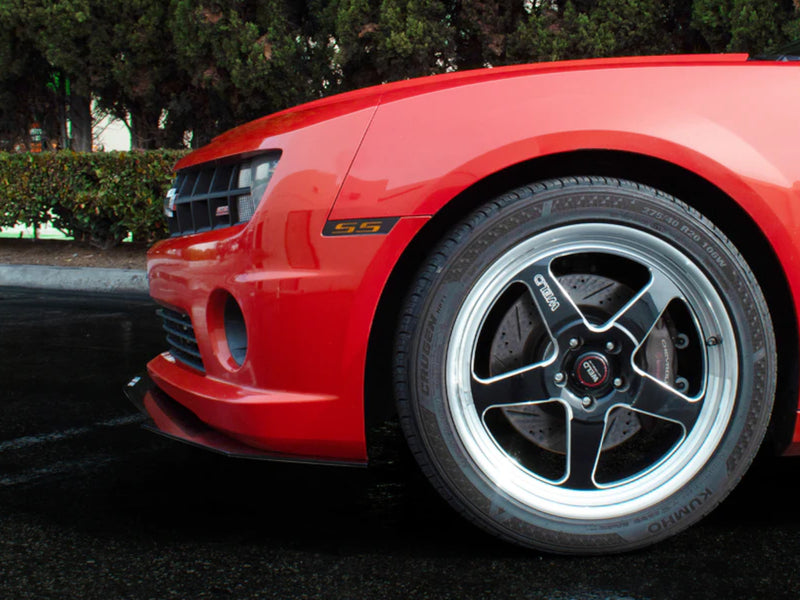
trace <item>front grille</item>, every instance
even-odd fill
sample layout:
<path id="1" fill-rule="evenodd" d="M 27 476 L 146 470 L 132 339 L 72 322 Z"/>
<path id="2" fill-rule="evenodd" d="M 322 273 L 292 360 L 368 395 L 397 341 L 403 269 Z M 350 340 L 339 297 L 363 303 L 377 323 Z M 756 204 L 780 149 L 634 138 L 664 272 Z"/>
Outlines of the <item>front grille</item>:
<path id="1" fill-rule="evenodd" d="M 162 326 L 166 334 L 166 339 L 170 347 L 170 351 L 173 357 L 181 362 L 202 372 L 205 371 L 190 317 L 184 313 L 162 307 L 157 310 L 157 314 L 162 320 Z"/>
<path id="2" fill-rule="evenodd" d="M 249 196 L 251 190 L 250 186 L 238 188 L 240 164 L 210 165 L 182 170 L 178 173 L 171 193 L 175 193 L 173 214 L 167 218 L 171 236 L 179 236 L 226 227 L 247 221 L 251 215 L 239 215 L 239 197 Z"/>

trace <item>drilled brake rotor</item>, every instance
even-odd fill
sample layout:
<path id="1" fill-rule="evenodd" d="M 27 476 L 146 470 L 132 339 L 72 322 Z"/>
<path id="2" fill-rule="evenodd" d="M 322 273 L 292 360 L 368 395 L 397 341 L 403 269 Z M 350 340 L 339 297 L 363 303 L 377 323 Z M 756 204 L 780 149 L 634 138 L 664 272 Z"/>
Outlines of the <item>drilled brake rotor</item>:
<path id="1" fill-rule="evenodd" d="M 489 367 L 492 377 L 542 360 L 552 349 L 552 342 L 528 293 L 521 295 L 502 317 L 491 341 Z M 599 323 L 608 321 L 634 294 L 628 286 L 607 277 L 591 274 L 571 274 L 558 277 L 559 282 L 586 317 Z M 513 428 L 527 440 L 551 452 L 564 453 L 566 449 L 566 414 L 563 406 L 557 401 L 543 404 L 520 407 L 505 407 L 501 409 Z M 647 338 L 642 358 L 644 370 L 656 378 L 670 385 L 674 383 L 676 367 L 674 346 L 667 317 L 660 319 Z M 603 443 L 603 450 L 615 447 L 633 436 L 642 429 L 642 417 L 630 409 L 614 409 L 611 414 Z"/>

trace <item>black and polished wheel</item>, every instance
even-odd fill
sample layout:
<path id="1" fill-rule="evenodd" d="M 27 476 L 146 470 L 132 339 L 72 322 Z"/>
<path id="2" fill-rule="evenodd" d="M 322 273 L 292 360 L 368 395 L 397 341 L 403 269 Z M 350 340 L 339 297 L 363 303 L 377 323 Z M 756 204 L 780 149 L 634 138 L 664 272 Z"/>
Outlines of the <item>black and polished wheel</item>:
<path id="1" fill-rule="evenodd" d="M 553 180 L 517 190 L 488 203 L 454 229 L 431 255 L 407 300 L 397 337 L 395 375 L 400 419 L 416 457 L 439 491 L 469 518 L 495 534 L 518 543 L 557 552 L 579 553 L 614 552 L 643 546 L 678 532 L 707 513 L 733 488 L 756 453 L 768 421 L 775 384 L 775 348 L 769 313 L 755 278 L 735 248 L 707 219 L 669 196 L 634 183 L 603 178 Z"/>

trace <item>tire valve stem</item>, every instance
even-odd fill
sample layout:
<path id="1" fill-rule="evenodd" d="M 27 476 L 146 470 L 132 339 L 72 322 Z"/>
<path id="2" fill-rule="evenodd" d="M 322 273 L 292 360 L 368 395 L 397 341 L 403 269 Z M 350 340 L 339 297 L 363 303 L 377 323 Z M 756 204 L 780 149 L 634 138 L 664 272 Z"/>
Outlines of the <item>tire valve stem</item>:
<path id="1" fill-rule="evenodd" d="M 721 339 L 719 337 L 715 336 L 711 336 L 707 338 L 705 342 L 708 347 L 713 347 L 718 345 L 721 343 Z"/>
<path id="2" fill-rule="evenodd" d="M 681 377 L 677 377 L 674 382 L 675 389 L 680 392 L 683 393 L 687 391 L 689 387 L 689 383 L 685 378 Z"/>

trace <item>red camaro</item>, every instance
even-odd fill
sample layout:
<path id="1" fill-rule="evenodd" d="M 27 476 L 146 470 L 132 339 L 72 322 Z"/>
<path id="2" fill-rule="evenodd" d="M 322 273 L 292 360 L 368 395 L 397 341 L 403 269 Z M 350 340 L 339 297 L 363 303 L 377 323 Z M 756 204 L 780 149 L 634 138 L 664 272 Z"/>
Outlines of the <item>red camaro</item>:
<path id="1" fill-rule="evenodd" d="M 576 553 L 614 552 L 640 547 L 674 534 L 708 513 L 739 481 L 765 436 L 784 454 L 798 449 L 798 312 L 800 308 L 800 113 L 800 63 L 731 55 L 577 61 L 455 73 L 366 89 L 306 104 L 239 127 L 181 160 L 165 206 L 172 236 L 149 251 L 150 294 L 159 304 L 169 349 L 148 363 L 149 378 L 139 383 L 141 405 L 164 434 L 225 453 L 274 459 L 366 464 L 368 419 L 397 413 L 413 454 L 435 487 L 465 517 L 506 540 L 550 551 Z"/>

